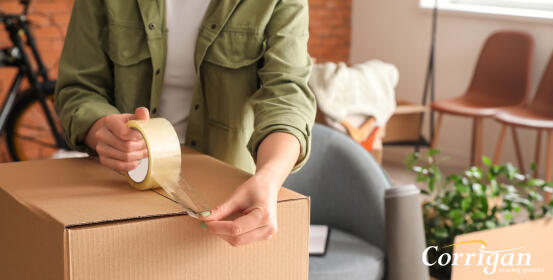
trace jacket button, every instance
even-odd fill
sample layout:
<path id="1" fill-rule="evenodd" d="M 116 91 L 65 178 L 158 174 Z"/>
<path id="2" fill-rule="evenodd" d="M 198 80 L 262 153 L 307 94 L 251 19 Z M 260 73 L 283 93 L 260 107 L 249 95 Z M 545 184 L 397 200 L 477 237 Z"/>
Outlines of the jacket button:
<path id="1" fill-rule="evenodd" d="M 156 24 L 154 23 L 150 23 L 148 26 L 148 27 L 150 30 L 154 30 L 156 28 Z"/>
<path id="2" fill-rule="evenodd" d="M 196 104 L 194 107 L 194 110 L 198 110 L 200 106 L 198 105 L 200 104 Z"/>
<path id="3" fill-rule="evenodd" d="M 159 68 L 155 71 L 155 75 L 159 75 L 160 73 L 160 69 Z"/>
<path id="4" fill-rule="evenodd" d="M 216 24 L 212 24 L 211 27 L 212 30 L 214 30 L 218 27 L 217 26 Z"/>

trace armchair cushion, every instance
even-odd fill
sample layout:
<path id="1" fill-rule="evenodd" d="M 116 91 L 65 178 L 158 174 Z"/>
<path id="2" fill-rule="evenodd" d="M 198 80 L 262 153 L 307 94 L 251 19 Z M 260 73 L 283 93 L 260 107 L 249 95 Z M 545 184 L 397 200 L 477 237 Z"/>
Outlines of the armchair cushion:
<path id="1" fill-rule="evenodd" d="M 310 257 L 309 270 L 309 280 L 333 280 L 337 279 L 360 280 L 365 280 L 382 279 L 385 271 L 385 255 L 380 248 L 376 247 L 357 237 L 332 227 L 327 250 L 325 257 Z"/>

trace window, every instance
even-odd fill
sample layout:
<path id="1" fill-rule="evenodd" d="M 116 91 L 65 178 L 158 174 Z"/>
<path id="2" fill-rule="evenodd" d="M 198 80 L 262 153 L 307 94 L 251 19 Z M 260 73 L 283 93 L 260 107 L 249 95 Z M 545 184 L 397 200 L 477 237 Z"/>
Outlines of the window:
<path id="1" fill-rule="evenodd" d="M 449 0 L 449 2 L 463 4 L 476 5 L 486 7 L 495 7 L 512 8 L 521 9 L 542 10 L 546 10 L 553 11 L 553 0 Z"/>
<path id="2" fill-rule="evenodd" d="M 530 18 L 553 19 L 553 0 L 438 0 L 438 8 L 443 10 L 478 13 L 483 14 L 513 16 Z M 424 8 L 433 8 L 436 0 L 420 0 L 420 6 Z"/>

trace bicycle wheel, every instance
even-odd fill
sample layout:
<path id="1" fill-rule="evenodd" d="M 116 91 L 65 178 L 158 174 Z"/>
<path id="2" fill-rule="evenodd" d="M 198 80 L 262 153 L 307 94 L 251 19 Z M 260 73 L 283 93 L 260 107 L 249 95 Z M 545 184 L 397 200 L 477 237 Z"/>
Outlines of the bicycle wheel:
<path id="1" fill-rule="evenodd" d="M 60 149 L 65 147 L 59 147 L 55 137 L 52 132 L 46 116 L 39 100 L 38 96 L 30 89 L 23 92 L 15 104 L 8 118 L 6 126 L 6 138 L 9 152 L 14 161 L 40 159 L 50 157 Z M 54 108 L 53 98 L 54 96 L 54 83 L 44 85 L 43 92 L 46 99 L 47 106 L 55 121 L 57 131 L 62 135 L 62 128 Z"/>

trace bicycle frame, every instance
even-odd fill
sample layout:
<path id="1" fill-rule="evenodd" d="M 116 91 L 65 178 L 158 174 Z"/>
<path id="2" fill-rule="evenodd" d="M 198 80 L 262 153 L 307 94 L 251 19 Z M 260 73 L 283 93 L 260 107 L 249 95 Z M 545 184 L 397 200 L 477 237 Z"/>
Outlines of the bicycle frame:
<path id="1" fill-rule="evenodd" d="M 29 27 L 29 22 L 26 16 L 27 7 L 28 3 L 25 3 L 25 14 L 13 15 L 0 14 L 0 18 L 3 22 L 11 40 L 14 45 L 10 48 L 4 49 L 5 57 L 0 60 L 0 66 L 17 67 L 19 70 L 11 85 L 8 93 L 0 111 L 0 133 L 2 132 L 20 89 L 22 81 L 26 77 L 31 87 L 32 92 L 38 94 L 41 106 L 45 114 L 53 136 L 55 137 L 58 147 L 66 148 L 67 146 L 63 137 L 58 131 L 53 117 L 48 107 L 43 91 L 42 85 L 51 81 L 48 76 L 47 70 L 43 62 L 37 47 L 36 43 Z M 29 47 L 33 58 L 36 63 L 38 68 L 35 73 L 30 58 L 25 49 L 25 45 Z M 25 44 L 21 36 L 25 35 L 26 41 Z M 42 84 L 38 79 L 42 77 Z"/>

